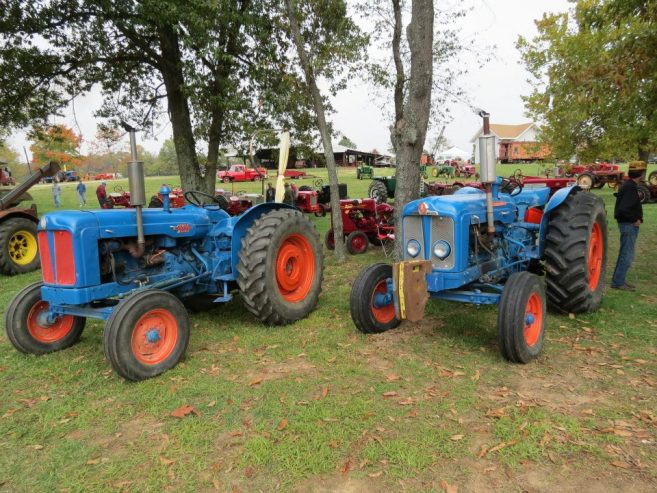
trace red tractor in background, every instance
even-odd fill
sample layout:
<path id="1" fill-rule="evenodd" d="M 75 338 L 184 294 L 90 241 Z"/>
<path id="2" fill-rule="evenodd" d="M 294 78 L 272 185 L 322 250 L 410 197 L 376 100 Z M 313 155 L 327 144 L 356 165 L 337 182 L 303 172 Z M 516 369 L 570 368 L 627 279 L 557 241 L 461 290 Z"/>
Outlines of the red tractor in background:
<path id="1" fill-rule="evenodd" d="M 575 165 L 569 164 L 557 167 L 558 170 L 562 170 L 562 175 L 568 178 L 576 177 L 578 185 L 585 189 L 597 189 L 601 188 L 606 184 L 613 189 L 623 182 L 624 176 L 624 172 L 620 170 L 618 165 L 604 162 L 599 163 L 579 164 Z"/>
<path id="2" fill-rule="evenodd" d="M 118 207 L 131 208 L 133 207 L 130 200 L 130 192 L 123 190 L 121 186 L 114 186 L 114 192 L 108 193 L 108 200 L 111 205 L 111 208 Z M 171 187 L 170 200 L 170 206 L 174 208 L 184 207 L 185 203 L 182 188 L 178 187 Z M 151 197 L 148 208 L 159 208 L 163 206 L 163 198 L 159 193 Z"/>
<path id="3" fill-rule="evenodd" d="M 384 203 L 377 204 L 374 198 L 366 198 L 364 199 L 349 199 L 340 201 L 340 208 L 343 225 L 343 233 L 346 240 L 347 251 L 352 254 L 360 254 L 366 252 L 369 243 L 379 246 L 386 242 L 394 239 L 393 207 Z M 331 225 L 331 229 L 325 234 L 325 246 L 332 251 L 335 247 L 333 225 Z"/>

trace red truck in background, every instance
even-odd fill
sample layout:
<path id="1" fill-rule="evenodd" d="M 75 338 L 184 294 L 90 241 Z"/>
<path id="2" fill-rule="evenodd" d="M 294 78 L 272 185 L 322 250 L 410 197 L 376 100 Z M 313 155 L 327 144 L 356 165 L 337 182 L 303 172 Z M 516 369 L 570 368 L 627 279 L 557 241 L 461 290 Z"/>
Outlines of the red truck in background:
<path id="1" fill-rule="evenodd" d="M 242 164 L 234 164 L 226 171 L 221 171 L 217 172 L 218 179 L 225 183 L 233 182 L 256 181 L 267 178 L 267 170 L 259 167 L 257 171 Z"/>

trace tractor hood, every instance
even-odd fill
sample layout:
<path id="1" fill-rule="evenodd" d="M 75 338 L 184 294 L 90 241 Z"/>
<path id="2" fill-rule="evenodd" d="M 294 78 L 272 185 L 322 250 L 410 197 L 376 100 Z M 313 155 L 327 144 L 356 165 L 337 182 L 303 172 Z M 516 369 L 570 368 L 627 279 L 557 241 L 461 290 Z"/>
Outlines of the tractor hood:
<path id="1" fill-rule="evenodd" d="M 96 230 L 94 236 L 99 239 L 106 239 L 132 237 L 137 236 L 136 217 L 136 209 L 114 209 L 110 210 L 74 211 L 63 211 L 46 214 L 39 222 L 39 230 L 61 230 L 73 232 L 82 236 L 85 231 Z M 201 238 L 207 235 L 211 225 L 212 220 L 208 211 L 201 208 L 189 206 L 171 209 L 169 213 L 159 209 L 143 209 L 144 230 L 145 236 L 162 235 L 178 238 L 184 237 L 191 238 Z"/>

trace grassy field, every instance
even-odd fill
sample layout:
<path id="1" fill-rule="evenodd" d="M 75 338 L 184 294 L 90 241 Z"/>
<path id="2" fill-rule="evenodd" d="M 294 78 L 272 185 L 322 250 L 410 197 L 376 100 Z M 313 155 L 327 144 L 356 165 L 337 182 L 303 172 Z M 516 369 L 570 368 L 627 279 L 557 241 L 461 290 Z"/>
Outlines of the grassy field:
<path id="1" fill-rule="evenodd" d="M 655 284 L 657 265 L 651 245 L 657 243 L 657 204 L 644 205 L 645 219 L 638 241 L 637 256 L 628 280 L 638 286 L 636 294 L 607 289 L 601 309 L 594 314 L 572 317 L 550 313 L 544 352 L 538 360 L 525 366 L 506 363 L 496 346 L 496 309 L 441 302 L 430 302 L 425 319 L 375 337 L 358 334 L 350 318 L 348 302 L 351 285 L 361 267 L 386 259 L 379 247 L 338 266 L 327 251 L 324 287 L 317 310 L 306 319 L 287 327 L 264 327 L 245 310 L 239 298 L 210 312 L 192 315 L 192 336 L 184 363 L 160 377 L 134 385 L 116 376 L 102 356 L 102 323 L 89 320 L 79 345 L 41 358 L 22 355 L 0 334 L 0 491 L 16 492 L 305 491 L 331 492 L 430 491 L 655 491 L 657 487 L 657 318 Z M 611 275 L 618 250 L 618 229 L 612 217 L 614 195 L 606 188 L 597 192 L 605 201 L 610 220 L 607 282 Z M 0 313 L 19 289 L 40 278 L 39 272 L 1 280 Z M 340 171 L 352 197 L 364 196 L 369 182 L 356 180 L 353 170 Z M 31 191 L 42 213 L 53 209 L 50 186 L 42 185 Z M 73 184 L 63 185 L 63 207 L 78 208 Z M 195 411 L 180 419 L 170 414 L 184 405 Z M 328 218 L 312 218 L 321 234 L 328 229 Z M 148 192 L 155 192 L 164 179 L 148 178 Z M 503 166 L 499 174 L 510 175 L 516 166 Z M 93 204 L 95 183 L 89 184 L 88 199 Z M 253 192 L 259 184 L 234 185 Z M 324 170 L 312 170 L 327 182 Z"/>

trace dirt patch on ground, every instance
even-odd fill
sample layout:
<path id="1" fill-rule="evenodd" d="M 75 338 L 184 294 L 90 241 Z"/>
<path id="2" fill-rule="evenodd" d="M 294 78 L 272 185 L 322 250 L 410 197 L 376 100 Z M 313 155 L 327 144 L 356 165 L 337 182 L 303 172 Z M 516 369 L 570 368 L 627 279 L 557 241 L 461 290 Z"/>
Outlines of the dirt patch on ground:
<path id="1" fill-rule="evenodd" d="M 384 485 L 375 479 L 371 478 L 363 479 L 353 478 L 343 475 L 332 475 L 328 476 L 315 478 L 303 482 L 297 485 L 293 491 L 300 493 L 379 493 L 383 491 L 390 491 Z"/>
<path id="2" fill-rule="evenodd" d="M 287 378 L 298 378 L 318 375 L 317 366 L 302 359 L 297 358 L 282 362 L 278 362 L 264 358 L 259 361 L 258 367 L 251 370 L 246 374 L 249 383 L 253 384 L 271 380 L 275 380 Z"/>

